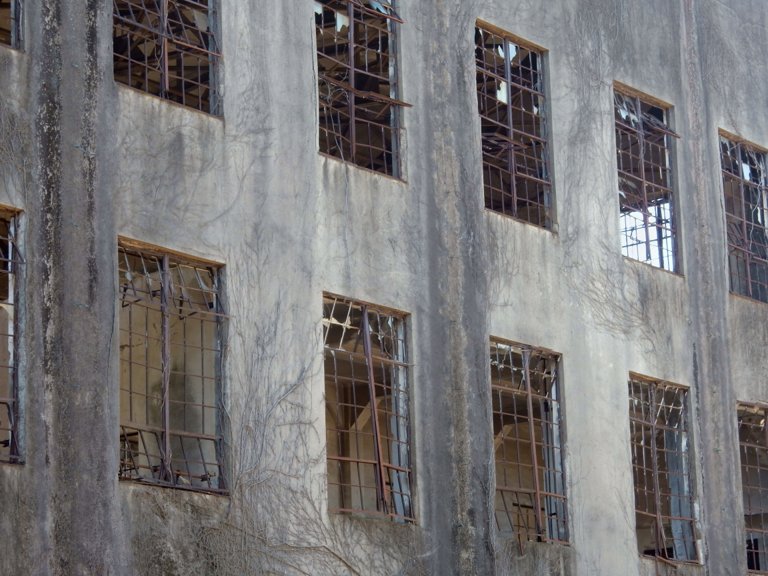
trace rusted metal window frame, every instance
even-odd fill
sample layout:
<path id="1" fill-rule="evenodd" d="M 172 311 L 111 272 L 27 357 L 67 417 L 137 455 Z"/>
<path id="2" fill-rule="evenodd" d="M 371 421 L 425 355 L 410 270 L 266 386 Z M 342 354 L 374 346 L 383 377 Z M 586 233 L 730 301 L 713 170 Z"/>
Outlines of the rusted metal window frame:
<path id="1" fill-rule="evenodd" d="M 722 132 L 719 136 L 722 180 L 724 199 L 727 246 L 729 253 L 729 286 L 732 293 L 768 303 L 768 154 L 763 148 Z M 738 204 L 738 214 L 731 211 L 726 184 L 727 179 L 738 182 L 739 189 Z M 744 155 L 753 155 L 756 164 L 755 168 L 761 168 L 756 176 L 758 181 L 748 180 L 743 171 Z M 757 194 L 756 202 L 747 202 L 747 189 Z M 736 171 L 733 166 L 728 166 L 727 158 L 736 161 L 740 170 Z M 745 278 L 740 272 L 734 259 L 743 263 Z M 756 233 L 763 236 L 762 243 L 754 240 Z M 762 246 L 763 256 L 758 253 Z"/>
<path id="2" fill-rule="evenodd" d="M 481 121 L 481 142 L 483 161 L 483 178 L 485 205 L 486 209 L 550 230 L 554 224 L 554 194 L 551 176 L 546 87 L 547 72 L 545 58 L 546 51 L 496 27 L 478 20 L 475 25 L 476 76 L 478 113 Z M 506 104 L 507 123 L 502 125 L 495 119 L 484 114 L 482 102 L 490 96 L 485 90 L 488 81 L 479 82 L 481 76 L 494 78 L 506 86 Z M 477 43 L 483 34 L 493 35 L 503 41 L 504 63 L 504 78 L 500 77 L 484 66 L 479 54 L 487 48 Z M 512 46 L 516 55 L 522 49 L 536 56 L 536 65 L 537 82 L 527 85 L 512 76 Z M 516 97 L 526 93 L 539 102 L 539 108 L 530 114 L 537 122 L 538 134 L 526 130 L 522 123 L 515 122 L 513 112 L 517 109 L 524 114 L 528 112 L 523 107 L 515 107 L 513 103 Z M 495 207 L 499 195 L 491 185 L 491 172 L 500 168 L 489 159 L 498 156 L 502 153 L 507 154 L 507 167 L 505 171 L 512 187 L 510 191 L 501 190 L 501 207 Z M 525 200 L 526 208 L 535 207 L 537 218 L 526 217 L 521 214 L 518 178 L 542 188 L 543 199 L 535 201 Z M 529 146 L 534 150 L 533 156 L 526 155 L 526 163 L 532 161 L 544 173 L 530 174 L 530 167 L 523 168 L 517 153 Z M 497 126 L 509 134 L 486 134 L 483 130 L 483 121 Z"/>
<path id="3" fill-rule="evenodd" d="M 629 230 L 620 227 L 622 252 L 624 256 L 673 273 L 678 273 L 680 269 L 677 224 L 678 219 L 673 176 L 673 138 L 680 138 L 669 126 L 670 106 L 622 85 L 614 85 L 614 113 L 620 220 L 625 214 L 642 213 L 642 231 L 645 241 L 641 243 L 631 242 L 631 235 Z M 646 144 L 651 131 L 662 134 L 665 166 L 658 165 L 661 171 L 665 171 L 666 182 L 663 186 L 652 181 L 646 171 Z M 638 161 L 640 174 L 636 175 L 623 169 L 621 141 L 622 132 L 629 137 L 634 136 L 637 140 L 639 151 Z M 629 181 L 638 181 L 642 188 L 641 203 L 639 207 L 628 203 L 621 189 L 622 178 Z M 634 108 L 637 125 L 633 125 L 632 121 L 619 120 L 619 98 L 629 101 Z M 665 202 L 648 201 L 648 187 L 665 192 Z M 664 120 L 660 121 L 653 116 L 642 112 L 643 106 L 649 106 L 664 111 Z M 645 244 L 645 257 L 641 258 L 631 255 L 630 248 Z M 668 206 L 668 219 L 662 212 L 663 206 Z"/>
<path id="4" fill-rule="evenodd" d="M 23 460 L 19 435 L 20 431 L 21 415 L 19 383 L 19 353 L 20 313 L 19 309 L 21 270 L 25 263 L 17 244 L 18 222 L 19 213 L 0 208 L 0 218 L 8 225 L 8 235 L 5 239 L 12 254 L 0 255 L 0 264 L 8 270 L 9 293 L 8 297 L 14 310 L 13 323 L 10 327 L 12 334 L 1 336 L 10 338 L 11 342 L 9 349 L 11 358 L 8 366 L 0 366 L 0 370 L 8 370 L 9 376 L 10 397 L 0 398 L 0 407 L 5 406 L 5 411 L 0 410 L 0 443 L 9 450 L 5 453 L 0 452 L 0 463 L 21 464 Z M 5 418 L 9 419 L 7 425 L 2 424 Z"/>
<path id="5" fill-rule="evenodd" d="M 504 413 L 501 407 L 502 398 L 524 397 L 525 416 L 513 415 L 513 423 L 527 422 L 533 476 L 534 528 L 520 526 L 524 529 L 515 535 L 520 542 L 524 540 L 568 544 L 570 539 L 567 490 L 567 478 L 564 459 L 564 425 L 560 373 L 561 355 L 551 351 L 497 338 L 490 337 L 491 382 L 490 386 L 493 400 L 499 399 L 499 411 L 492 407 L 494 418 L 498 415 L 500 424 L 499 438 L 503 441 L 508 440 L 515 442 L 517 459 L 511 460 L 499 456 L 497 448 L 494 458 L 496 466 L 517 466 L 517 476 L 521 477 L 520 438 L 516 436 L 508 437 L 504 431 Z M 521 358 L 523 390 L 503 386 L 494 380 L 494 365 L 501 370 L 503 361 L 499 359 L 499 350 L 503 350 L 505 358 L 515 354 Z M 531 383 L 531 362 L 532 356 L 546 362 L 548 366 L 550 387 L 544 395 L 533 390 Z M 501 495 L 508 524 L 515 526 L 513 518 L 515 508 L 524 508 L 517 497 L 509 509 L 504 496 L 506 492 L 531 495 L 531 490 L 502 485 L 497 473 L 495 495 Z M 542 409 L 552 414 L 553 421 L 546 420 L 542 414 L 537 420 L 534 416 L 534 400 L 541 403 Z M 542 487 L 542 477 L 554 481 L 555 491 Z M 514 372 L 517 368 L 513 361 L 502 367 Z M 542 436 L 538 441 L 536 437 L 537 424 L 541 426 Z M 544 462 L 539 464 L 538 448 L 541 449 Z M 499 529 L 498 511 L 494 507 L 494 515 Z M 553 443 L 548 445 L 547 438 Z M 553 467 L 548 462 L 555 462 Z M 562 490 L 557 491 L 558 484 Z"/>
<path id="6" fill-rule="evenodd" d="M 154 39 L 160 48 L 160 93 L 151 92 L 146 86 L 138 90 L 198 111 L 217 116 L 222 114 L 221 97 L 218 87 L 218 72 L 222 55 L 218 48 L 220 34 L 218 23 L 218 0 L 113 0 L 113 27 L 115 31 L 122 26 L 130 33 L 133 27 L 141 29 Z M 181 101 L 171 97 L 171 77 L 180 78 L 170 73 L 169 56 L 169 47 L 171 43 L 187 54 L 194 54 L 198 57 L 207 56 L 209 64 L 208 93 L 208 109 L 186 103 L 186 92 L 181 92 Z M 169 2 L 182 2 L 207 11 L 209 25 L 207 30 L 196 29 L 207 35 L 214 45 L 204 48 L 191 44 L 173 33 L 169 24 Z M 159 9 L 159 26 L 155 28 L 121 15 L 118 10 L 118 3 L 121 1 L 137 8 L 140 3 L 142 9 L 154 14 L 144 6 L 148 2 L 154 2 Z M 131 69 L 133 60 L 128 57 L 128 77 L 132 78 Z M 118 55 L 113 48 L 113 58 L 125 59 L 122 55 Z M 197 82 L 191 82 L 201 88 L 207 85 Z M 148 75 L 145 70 L 145 84 L 148 84 Z M 197 97 L 200 102 L 202 97 Z"/>
<path id="7" fill-rule="evenodd" d="M 223 339 L 227 317 L 223 309 L 222 283 L 223 265 L 204 261 L 169 251 L 147 246 L 122 238 L 118 243 L 118 256 L 145 258 L 160 265 L 160 308 L 156 310 L 161 315 L 161 359 L 162 377 L 161 424 L 158 428 L 147 423 L 141 424 L 120 422 L 120 435 L 121 457 L 119 479 L 195 491 L 225 494 L 228 490 L 224 441 L 222 373 Z M 170 309 L 180 297 L 174 297 L 171 269 L 173 265 L 183 265 L 195 268 L 195 273 L 199 276 L 198 268 L 205 268 L 211 273 L 214 300 L 208 304 L 216 325 L 215 391 L 216 419 L 216 436 L 201 433 L 171 428 L 170 408 L 173 401 L 170 397 L 172 362 L 170 324 L 171 313 Z M 192 473 L 173 470 L 172 464 L 175 457 L 171 445 L 171 436 L 197 439 L 201 461 L 189 460 L 182 445 L 183 459 L 188 469 L 190 463 L 202 463 L 207 471 L 199 480 L 207 485 L 194 485 L 180 481 Z M 132 475 L 128 472 L 137 469 L 135 462 L 143 453 L 148 458 L 150 453 L 143 433 L 162 438 L 158 443 L 160 464 L 156 468 L 149 464 L 153 476 Z M 215 476 L 208 473 L 209 464 L 202 453 L 201 440 L 213 442 L 215 446 L 217 472 L 216 485 L 211 482 Z M 132 292 L 136 292 L 132 277 L 127 284 L 118 284 L 117 305 L 123 307 L 138 303 L 125 298 Z M 128 444 L 128 436 L 133 432 L 138 432 L 141 447 L 134 453 Z M 180 286 L 181 298 L 188 297 L 184 291 L 190 287 Z M 133 384 L 129 382 L 129 401 L 132 402 Z M 128 325 L 127 331 L 132 334 L 132 328 Z M 198 405 L 185 400 L 184 404 Z"/>
<path id="8" fill-rule="evenodd" d="M 628 382 L 631 462 L 633 473 L 633 487 L 636 515 L 654 518 L 654 543 L 655 551 L 652 557 L 662 562 L 669 562 L 677 564 L 699 564 L 699 546 L 696 538 L 695 493 L 692 474 L 693 466 L 693 448 L 688 425 L 690 418 L 690 391 L 687 387 L 631 373 Z M 662 488 L 660 480 L 661 474 L 659 465 L 660 453 L 664 453 L 665 462 L 669 451 L 665 440 L 663 446 L 659 448 L 657 436 L 659 432 L 674 432 L 680 438 L 675 438 L 683 447 L 678 450 L 683 471 L 681 475 L 688 492 L 677 497 L 682 501 L 686 501 L 690 511 L 690 516 L 677 516 L 662 514 Z M 657 393 L 660 388 L 663 395 L 666 390 L 673 389 L 682 394 L 680 409 L 680 428 L 661 426 L 657 423 L 661 407 L 657 400 Z M 668 551 L 670 547 L 664 531 L 664 521 L 680 522 L 690 534 L 690 538 L 672 539 L 673 555 L 675 551 L 675 542 L 679 540 L 689 553 L 688 546 L 692 546 L 694 558 L 669 557 Z M 636 446 L 643 448 L 646 444 L 636 444 L 633 438 L 637 426 L 644 435 L 644 430 L 650 430 L 651 438 L 648 448 L 651 452 L 650 472 L 654 483 L 650 488 L 645 484 L 639 486 L 637 481 L 638 475 L 649 471 L 644 458 L 642 462 L 638 461 Z M 649 412 L 656 415 L 652 421 L 633 417 L 633 403 L 639 400 L 633 393 L 636 386 L 647 387 L 650 398 Z M 653 492 L 655 514 L 639 509 L 637 495 L 639 491 L 645 493 Z M 667 464 L 666 477 L 672 475 Z M 644 402 L 641 389 L 640 403 Z M 670 502 L 673 495 L 669 493 Z"/>
<path id="9" fill-rule="evenodd" d="M 768 417 L 768 404 L 739 402 L 737 406 L 737 419 L 739 431 L 739 448 L 742 496 L 744 504 L 744 526 L 745 548 L 747 559 L 748 574 L 768 574 L 768 548 L 764 549 L 748 548 L 753 535 L 761 536 L 764 543 L 768 541 L 768 513 L 764 512 L 762 514 L 766 524 L 765 528 L 755 528 L 748 526 L 747 517 L 751 515 L 752 510 L 751 505 L 750 489 L 758 491 L 764 499 L 768 494 L 768 483 L 762 484 L 758 479 L 768 474 L 768 465 L 760 466 L 760 459 L 768 463 L 768 425 L 766 425 Z M 762 443 L 753 443 L 743 440 L 741 432 L 744 414 L 762 416 L 761 429 Z M 751 468 L 757 471 L 758 485 L 749 484 L 750 480 L 745 476 L 745 470 Z M 759 564 L 766 564 L 758 568 L 750 567 L 750 559 L 754 566 L 755 560 Z M 751 465 L 748 454 L 751 450 L 755 454 Z"/>
<path id="10" fill-rule="evenodd" d="M 0 44 L 8 46 L 17 49 L 21 48 L 22 40 L 22 28 L 23 6 L 22 0 L 9 0 L 9 4 L 10 16 L 8 24 L 9 26 L 9 42 L 0 42 Z"/>
<path id="11" fill-rule="evenodd" d="M 323 33 L 316 23 L 316 54 L 318 78 L 318 106 L 320 153 L 375 172 L 396 178 L 401 177 L 400 143 L 401 139 L 401 109 L 412 106 L 397 97 L 399 91 L 397 26 L 405 22 L 395 11 L 392 5 L 384 0 L 376 0 L 374 4 L 385 11 L 377 10 L 370 6 L 372 0 L 331 0 L 330 10 L 341 13 L 333 8 L 333 3 L 346 5 L 346 16 L 349 20 L 347 35 L 347 56 L 343 61 L 323 53 L 317 39 Z M 358 67 L 356 60 L 357 49 L 355 31 L 357 21 L 356 11 L 382 19 L 386 24 L 386 30 L 370 23 L 365 24 L 386 33 L 388 42 L 386 52 L 389 64 L 388 80 L 390 89 L 390 96 L 385 96 L 377 92 L 355 88 L 355 72 L 369 76 L 367 70 Z M 348 127 L 348 137 L 323 127 L 322 119 L 325 106 L 333 110 L 332 101 L 344 97 L 347 103 Z M 370 144 L 359 144 L 356 132 L 359 123 L 378 126 L 392 135 L 388 150 L 386 140 L 382 144 L 383 148 L 377 148 Z M 392 111 L 388 126 L 374 123 L 357 112 L 363 108 L 367 101 L 375 101 L 386 105 Z M 347 82 L 340 81 L 324 73 L 320 68 L 320 58 L 331 58 L 348 70 L 349 78 Z M 377 150 L 390 155 L 391 160 L 389 166 L 385 161 L 382 169 L 364 165 L 358 159 L 359 148 L 369 149 L 368 164 L 375 164 L 370 151 Z M 338 144 L 332 149 L 323 150 L 323 131 L 327 137 L 349 141 L 349 158 L 345 157 L 345 144 Z M 324 103 L 323 81 L 341 91 L 342 95 L 327 98 L 328 102 Z M 321 9 L 327 5 L 313 0 Z"/>
<path id="12" fill-rule="evenodd" d="M 336 356 L 339 352 L 352 358 L 360 354 L 328 345 L 329 327 L 337 320 L 333 315 L 336 305 L 348 306 L 347 319 L 354 307 L 360 311 L 360 324 L 357 338 L 363 341 L 363 359 L 366 365 L 367 386 L 370 403 L 374 456 L 373 461 L 351 456 L 325 454 L 328 461 L 347 462 L 357 465 L 373 465 L 375 470 L 376 509 L 344 507 L 334 509 L 329 507 L 330 513 L 356 514 L 382 516 L 397 522 L 415 523 L 415 519 L 409 400 L 410 389 L 409 382 L 410 378 L 407 354 L 407 314 L 397 311 L 336 295 L 323 293 L 324 306 L 332 300 L 330 317 L 323 316 L 323 337 L 324 359 L 331 358 L 336 364 Z M 398 425 L 398 431 L 388 438 L 403 444 L 407 454 L 407 465 L 395 464 L 385 457 L 382 443 L 386 436 L 382 430 L 381 415 L 382 410 L 378 405 L 377 386 L 383 387 L 374 374 L 374 364 L 379 362 L 401 371 L 401 377 L 404 381 L 392 386 L 391 394 L 394 403 L 404 411 L 390 414 L 390 419 L 406 420 Z M 385 359 L 379 356 L 374 357 L 371 340 L 373 336 L 370 325 L 369 313 L 376 314 L 389 319 L 396 323 L 401 334 L 401 357 Z M 393 490 L 386 477 L 394 472 L 401 486 L 399 491 Z M 360 500 L 364 486 L 340 482 L 337 487 L 347 486 L 360 489 Z M 338 393 L 338 375 L 335 369 L 332 377 Z M 324 370 L 325 387 L 327 388 L 330 374 Z M 404 432 L 406 436 L 405 443 L 399 435 Z M 399 505 L 403 509 L 401 513 L 397 511 Z M 330 401 L 326 394 L 326 405 Z M 326 421 L 326 431 L 330 430 Z M 341 404 L 337 397 L 336 404 Z M 404 430 L 399 429 L 404 423 Z"/>

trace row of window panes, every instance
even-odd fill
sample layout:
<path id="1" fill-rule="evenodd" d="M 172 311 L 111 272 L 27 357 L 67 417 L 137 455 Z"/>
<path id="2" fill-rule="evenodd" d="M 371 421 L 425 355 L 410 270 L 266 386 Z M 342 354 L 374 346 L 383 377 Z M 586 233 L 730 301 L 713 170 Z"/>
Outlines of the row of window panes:
<path id="1" fill-rule="evenodd" d="M 398 175 L 399 109 L 406 104 L 398 99 L 395 44 L 395 27 L 402 21 L 388 3 L 365 0 L 315 0 L 315 19 L 317 50 L 320 148 L 325 153 L 384 174 Z M 542 227 L 551 228 L 554 218 L 545 109 L 545 76 L 543 52 L 480 24 L 475 29 L 478 111 L 480 115 L 485 205 L 489 209 Z M 114 74 L 116 81 L 206 112 L 220 113 L 215 77 L 219 58 L 213 3 L 196 0 L 113 0 L 114 38 Z M 679 271 L 671 171 L 671 138 L 675 136 L 668 123 L 669 110 L 646 99 L 616 89 L 614 99 L 621 246 L 623 255 L 671 271 Z M 753 146 L 722 139 L 723 175 L 726 204 L 731 291 L 768 302 L 768 241 L 765 154 Z M 0 42 L 18 46 L 20 2 L 13 0 L 0 10 Z"/>
<path id="2" fill-rule="evenodd" d="M 332 295 L 325 295 L 323 317 L 329 511 L 384 516 L 400 522 L 413 521 L 409 423 L 409 393 L 405 314 Z M 496 478 L 494 516 L 499 531 L 526 540 L 567 543 L 569 539 L 559 370 L 561 357 L 556 353 L 494 338 L 490 343 L 493 440 Z M 699 561 L 695 523 L 688 390 L 681 386 L 633 375 L 628 382 L 629 413 L 637 543 L 640 554 L 683 562 Z M 761 496 L 768 491 L 768 442 L 763 409 L 739 405 L 739 420 L 742 480 L 744 486 L 747 558 L 750 571 L 768 567 L 768 515 L 763 515 Z"/>
<path id="3" fill-rule="evenodd" d="M 224 491 L 220 368 L 223 326 L 226 321 L 219 292 L 220 268 L 159 252 L 121 245 L 118 250 L 120 350 L 120 478 L 211 491 Z M 323 328 L 329 509 L 334 512 L 375 514 L 401 521 L 413 521 L 408 365 L 405 314 L 332 295 L 323 296 Z M 528 540 L 569 542 L 561 409 L 560 356 L 553 352 L 492 338 L 490 348 L 493 436 L 496 468 L 495 517 L 498 529 Z M 697 558 L 693 510 L 687 388 L 634 376 L 629 381 L 629 409 L 638 547 L 643 554 L 694 562 Z M 3 344 L 0 348 L 0 460 L 19 462 L 16 316 L 17 275 L 23 262 L 15 243 L 15 217 L 0 218 L 0 316 Z M 738 408 L 739 439 L 749 568 L 757 571 L 768 568 L 768 519 L 762 504 L 768 489 L 768 432 L 765 407 L 744 404 Z"/>

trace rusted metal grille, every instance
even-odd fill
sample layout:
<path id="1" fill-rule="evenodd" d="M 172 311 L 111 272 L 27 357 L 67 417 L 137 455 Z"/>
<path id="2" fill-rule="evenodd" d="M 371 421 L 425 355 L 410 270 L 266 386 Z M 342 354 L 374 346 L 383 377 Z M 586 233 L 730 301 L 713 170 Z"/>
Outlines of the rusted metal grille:
<path id="1" fill-rule="evenodd" d="M 221 307 L 219 291 L 219 270 L 210 266 L 181 261 L 168 255 L 133 250 L 120 246 L 119 251 L 120 359 L 120 478 L 211 491 L 226 490 L 223 474 L 220 356 L 223 324 L 227 321 Z"/>
<path id="2" fill-rule="evenodd" d="M 569 538 L 565 475 L 563 460 L 562 429 L 558 373 L 559 355 L 508 342 L 492 339 L 490 345 L 491 383 L 496 474 L 495 519 L 500 532 L 513 532 L 520 540 L 567 542 Z"/>
<path id="3" fill-rule="evenodd" d="M 548 167 L 548 146 L 546 133 L 543 58 L 540 52 L 478 26 L 475 31 L 476 47 L 478 108 L 481 122 L 485 204 L 488 209 L 543 227 L 550 228 L 553 220 L 550 177 Z"/>
<path id="4" fill-rule="evenodd" d="M 17 281 L 17 271 L 23 263 L 15 242 L 15 222 L 14 218 L 0 217 L 0 462 L 19 462 L 21 458 L 18 435 L 19 416 L 17 360 L 17 326 L 16 303 L 18 294 Z"/>
<path id="5" fill-rule="evenodd" d="M 0 44 L 3 44 L 18 48 L 20 45 L 20 35 L 21 11 L 22 5 L 20 0 L 0 0 Z"/>
<path id="6" fill-rule="evenodd" d="M 614 95 L 620 220 L 621 245 L 624 256 L 673 272 L 677 272 L 676 231 L 671 174 L 671 138 L 677 136 L 668 126 L 667 109 L 615 90 Z"/>
<path id="7" fill-rule="evenodd" d="M 399 109 L 409 105 L 397 99 L 396 65 L 394 44 L 395 28 L 402 21 L 385 0 L 315 0 L 315 18 L 317 49 L 320 147 L 321 152 L 378 172 L 392 176 L 399 176 L 398 148 L 399 142 Z"/>
<path id="8" fill-rule="evenodd" d="M 408 368 L 406 363 L 405 326 L 404 316 L 365 304 L 333 296 L 325 296 L 323 310 L 327 448 L 327 465 L 330 511 L 340 513 L 361 513 L 387 516 L 397 521 L 413 521 L 409 431 Z"/>
<path id="9" fill-rule="evenodd" d="M 768 574 L 768 427 L 766 427 L 766 415 L 768 411 L 767 407 L 744 404 L 740 404 L 737 409 L 741 471 L 742 492 L 744 511 L 747 564 L 750 573 Z"/>
<path id="10" fill-rule="evenodd" d="M 113 0 L 114 38 L 114 76 L 116 81 L 151 94 L 212 114 L 220 114 L 220 105 L 216 89 L 216 71 L 220 57 L 214 32 L 215 26 L 213 0 Z"/>
<path id="11" fill-rule="evenodd" d="M 690 474 L 690 456 L 688 430 L 688 389 L 659 381 L 631 378 L 629 382 L 629 412 L 635 500 L 637 543 L 641 554 L 677 561 L 697 561 L 693 512 L 694 506 Z"/>
<path id="12" fill-rule="evenodd" d="M 732 292 L 768 303 L 768 174 L 766 170 L 766 154 L 756 147 L 721 136 L 720 143 L 728 245 L 730 288 Z"/>

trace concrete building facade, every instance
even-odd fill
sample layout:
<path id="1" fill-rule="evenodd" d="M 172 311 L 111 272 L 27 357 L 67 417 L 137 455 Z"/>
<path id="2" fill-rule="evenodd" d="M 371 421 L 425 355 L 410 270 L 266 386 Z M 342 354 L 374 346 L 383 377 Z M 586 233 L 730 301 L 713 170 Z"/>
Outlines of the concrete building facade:
<path id="1" fill-rule="evenodd" d="M 147 50 L 125 48 L 116 10 L 127 23 L 138 10 L 169 20 L 167 2 L 16 0 L 0 7 L 0 180 L 0 231 L 8 281 L 2 286 L 5 382 L 0 389 L 0 432 L 5 443 L 0 470 L 0 574 L 102 575 L 311 574 L 741 575 L 761 569 L 766 446 L 747 462 L 742 422 L 764 432 L 760 403 L 768 403 L 766 309 L 760 235 L 765 228 L 763 153 L 768 147 L 768 87 L 768 8 L 755 0 L 555 0 L 399 0 L 393 9 L 375 1 L 170 2 L 210 19 L 185 21 L 185 36 L 164 38 L 155 71 L 125 72 Z M 346 8 L 380 39 L 361 48 L 375 52 L 387 94 L 337 75 L 361 63 L 319 64 L 320 24 L 342 36 Z M 514 130 L 490 130 L 478 100 L 481 28 L 506 42 L 492 98 L 514 108 L 510 60 L 527 69 L 528 120 L 509 112 Z M 547 213 L 536 222 L 521 209 L 522 164 L 497 187 L 515 186 L 512 214 L 488 207 L 489 154 L 515 162 L 543 141 L 547 144 L 527 182 L 547 199 L 528 204 Z M 387 119 L 380 136 L 354 137 L 345 153 L 338 101 Z M 174 53 L 193 43 L 195 30 L 209 43 L 193 66 L 215 59 L 215 68 L 172 86 Z M 527 454 L 514 456 L 511 514 L 497 491 L 504 470 L 498 454 L 509 446 Z M 644 152 L 623 169 L 619 121 L 630 127 Z M 545 359 L 539 379 L 559 386 L 533 399 L 534 359 Z M 644 202 L 624 210 L 630 183 L 637 181 Z M 142 336 L 135 341 L 133 313 L 146 304 Z M 739 162 L 723 184 L 729 142 Z M 368 390 L 368 400 L 343 400 L 338 391 Z M 662 266 L 652 250 L 674 253 L 674 266 Z M 144 424 L 130 429 L 128 407 L 141 413 Z M 504 408 L 503 398 L 524 398 L 525 408 Z M 627 236 L 645 248 L 623 255 Z M 645 424 L 642 394 L 655 410 Z M 640 506 L 639 497 L 651 493 L 657 505 Z M 669 205 L 674 226 L 656 211 Z M 561 417 L 544 417 L 556 403 Z M 624 222 L 640 218 L 630 234 Z"/>

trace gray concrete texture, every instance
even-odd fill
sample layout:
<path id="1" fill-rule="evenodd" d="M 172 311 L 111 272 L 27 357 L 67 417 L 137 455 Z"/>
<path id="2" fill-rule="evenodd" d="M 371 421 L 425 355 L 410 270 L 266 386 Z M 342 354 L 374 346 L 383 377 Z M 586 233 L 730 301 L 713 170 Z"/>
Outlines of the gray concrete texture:
<path id="1" fill-rule="evenodd" d="M 768 147 L 768 84 L 768 6 L 755 0 L 424 0 L 399 2 L 401 98 L 414 105 L 404 112 L 403 181 L 379 176 L 319 155 L 312 1 L 221 2 L 223 118 L 209 117 L 114 84 L 112 74 L 110 1 L 39 0 L 25 2 L 24 50 L 0 49 L 0 203 L 23 210 L 21 244 L 24 254 L 20 377 L 23 406 L 24 465 L 0 465 L 0 575 L 407 574 L 635 576 L 657 573 L 733 576 L 746 573 L 734 403 L 768 399 L 767 306 L 729 295 L 717 134 L 719 128 Z M 223 497 L 118 482 L 118 361 L 116 312 L 116 243 L 118 235 L 224 263 L 229 326 L 224 366 L 233 493 Z M 416 525 L 329 516 L 326 507 L 321 301 L 324 290 L 409 312 Z M 571 545 L 517 544 L 496 535 L 492 514 L 494 476 L 487 342 L 491 335 L 561 352 Z M 553 233 L 504 218 L 483 209 L 480 133 L 475 90 L 473 27 L 478 18 L 547 49 L 549 127 L 557 213 Z M 674 569 L 639 558 L 635 541 L 626 381 L 631 371 L 691 387 L 698 535 L 703 566 Z M 616 80 L 672 105 L 680 247 L 683 274 L 673 275 L 622 258 L 619 248 L 612 96 Z"/>

